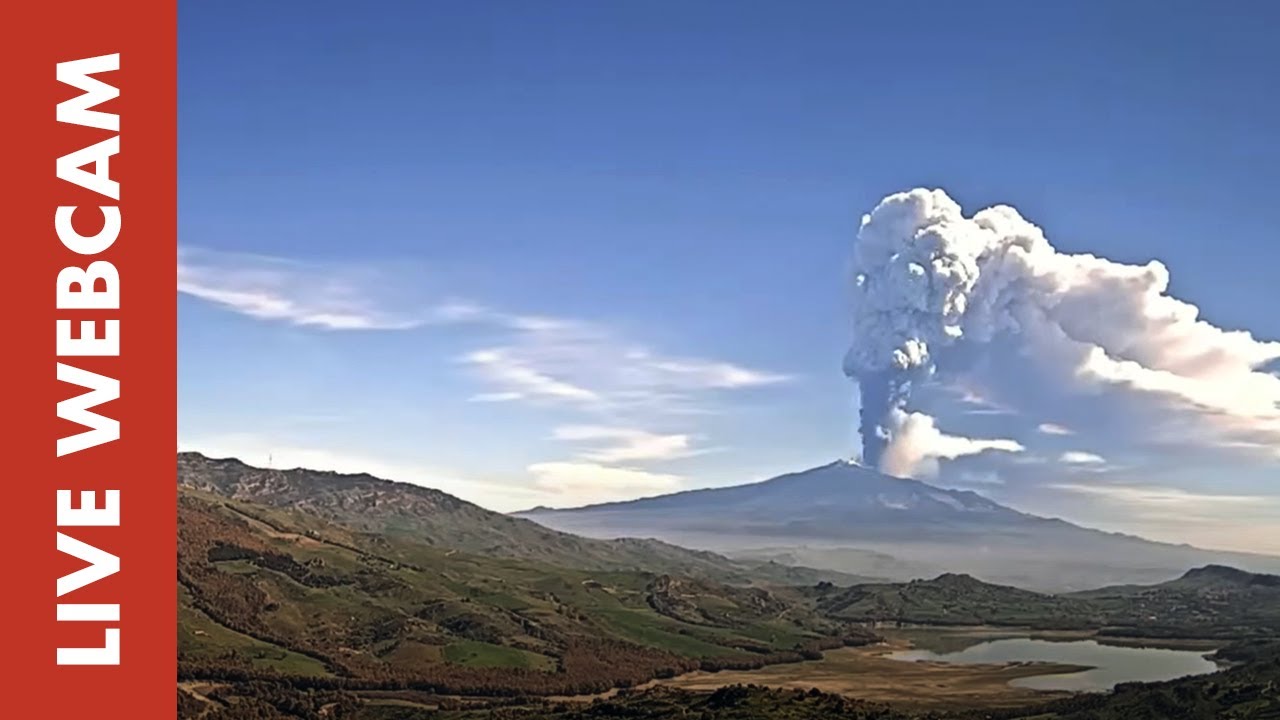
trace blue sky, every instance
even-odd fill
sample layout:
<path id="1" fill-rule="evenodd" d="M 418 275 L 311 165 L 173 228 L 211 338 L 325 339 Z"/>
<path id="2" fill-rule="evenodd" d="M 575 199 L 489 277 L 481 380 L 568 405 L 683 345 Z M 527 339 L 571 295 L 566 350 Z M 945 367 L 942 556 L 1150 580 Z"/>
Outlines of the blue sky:
<path id="1" fill-rule="evenodd" d="M 1269 36 L 1278 14 L 1269 3 L 993 3 L 919 4 L 724 2 L 582 2 L 183 3 L 179 19 L 180 440 L 183 446 L 260 461 L 364 470 L 434 485 L 499 510 L 577 503 L 760 479 L 854 453 L 857 421 L 853 387 L 839 367 L 848 343 L 848 262 L 861 217 L 888 194 L 914 187 L 943 187 L 968 213 L 998 203 L 1012 204 L 1064 253 L 1094 253 L 1127 264 L 1159 259 L 1171 270 L 1170 294 L 1194 304 L 1213 325 L 1280 340 L 1271 199 L 1280 182 L 1280 102 L 1271 91 L 1280 56 Z M 1129 457 L 1125 473 L 1077 478 L 1058 465 L 1028 473 L 983 465 L 964 476 L 996 500 L 1094 525 L 1214 546 L 1280 550 L 1280 463 L 1252 458 L 1174 470 L 1154 457 Z M 966 482 L 945 468 L 938 482 Z"/>

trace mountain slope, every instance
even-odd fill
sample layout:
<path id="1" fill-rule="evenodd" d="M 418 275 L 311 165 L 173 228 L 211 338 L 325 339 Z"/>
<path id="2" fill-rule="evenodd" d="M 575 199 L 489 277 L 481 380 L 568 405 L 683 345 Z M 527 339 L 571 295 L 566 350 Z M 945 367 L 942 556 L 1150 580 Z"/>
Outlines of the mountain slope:
<path id="1" fill-rule="evenodd" d="M 515 514 L 520 517 L 558 521 L 554 524 L 573 524 L 576 518 L 619 520 L 626 528 L 639 521 L 654 522 L 661 520 L 695 531 L 722 531 L 731 528 L 745 534 L 771 538 L 799 536 L 810 538 L 855 538 L 859 537 L 920 539 L 922 530 L 927 537 L 946 537 L 958 528 L 979 527 L 984 529 L 1021 528 L 1031 525 L 1063 525 L 1067 523 L 1026 514 L 994 502 L 974 492 L 939 488 L 914 480 L 889 476 L 854 463 L 841 461 L 751 484 L 687 491 L 638 500 L 600 504 L 565 510 L 538 508 Z"/>
<path id="2" fill-rule="evenodd" d="M 804 598 L 780 592 L 642 572 L 569 569 L 531 561 L 482 557 L 393 536 L 374 535 L 331 521 L 317 527 L 310 511 L 262 506 L 183 487 L 179 495 L 179 661 L 181 677 L 204 680 L 289 677 L 342 678 L 347 687 L 392 688 L 407 685 L 443 692 L 544 694 L 594 692 L 693 668 L 754 667 L 771 662 L 798 660 L 820 649 L 871 636 L 811 612 Z"/>
<path id="3" fill-rule="evenodd" d="M 830 570 L 816 571 L 764 561 L 734 561 L 711 552 L 690 550 L 657 540 L 628 538 L 604 540 L 580 537 L 544 527 L 535 522 L 490 511 L 438 490 L 366 476 L 300 469 L 274 470 L 255 468 L 234 459 L 212 459 L 197 453 L 179 453 L 177 461 L 179 483 L 185 487 L 275 508 L 289 508 L 306 511 L 311 527 L 319 530 L 332 521 L 353 529 L 486 556 L 522 559 L 581 569 L 636 570 L 657 573 L 672 573 L 733 583 L 764 582 L 787 584 L 809 584 L 823 580 L 850 582 L 860 578 Z"/>
<path id="4" fill-rule="evenodd" d="M 1061 591 L 1115 584 L 1160 582 L 1201 564 L 1224 563 L 1262 571 L 1280 571 L 1280 558 L 1201 550 L 1084 528 L 1064 521 L 1027 514 L 999 504 L 973 492 L 938 488 L 919 481 L 892 477 L 849 462 L 839 462 L 751 484 L 683 492 L 646 499 L 563 510 L 536 508 L 517 515 L 564 531 L 599 537 L 621 534 L 651 536 L 683 545 L 756 558 L 783 558 L 806 565 L 904 579 L 950 571 L 971 573 L 990 581 L 1050 591 Z M 899 568 L 885 568 L 884 554 L 899 560 Z"/>

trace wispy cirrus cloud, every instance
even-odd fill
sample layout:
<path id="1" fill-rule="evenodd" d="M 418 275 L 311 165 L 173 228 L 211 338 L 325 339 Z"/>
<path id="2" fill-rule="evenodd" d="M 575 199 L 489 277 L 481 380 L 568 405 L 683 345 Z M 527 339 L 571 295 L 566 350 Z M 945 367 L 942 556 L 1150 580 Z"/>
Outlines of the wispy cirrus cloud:
<path id="1" fill-rule="evenodd" d="M 216 305 L 226 310 L 262 320 L 281 322 L 297 326 L 336 331 L 405 330 L 431 322 L 450 321 L 459 308 L 450 303 L 409 310 L 395 308 L 378 296 L 376 280 L 371 275 L 371 270 L 351 267 L 335 268 L 321 264 L 257 255 L 181 248 L 176 276 L 178 292 Z"/>
<path id="2" fill-rule="evenodd" d="M 707 453 L 709 449 L 698 449 L 694 447 L 695 437 L 686 433 L 661 434 L 632 428 L 586 425 L 570 425 L 555 428 L 553 435 L 554 439 L 593 446 L 595 447 L 580 452 L 578 457 L 595 462 L 608 463 L 672 460 Z"/>
<path id="3" fill-rule="evenodd" d="M 1106 465 L 1106 459 L 1094 453 L 1084 451 L 1074 450 L 1063 452 L 1059 457 L 1059 462 L 1071 465 Z"/>
<path id="4" fill-rule="evenodd" d="M 387 267 L 340 265 L 185 247 L 179 253 L 178 291 L 235 313 L 267 321 L 331 331 L 409 330 L 430 326 L 464 326 L 484 328 L 497 336 L 498 343 L 464 353 L 459 360 L 491 388 L 473 395 L 476 401 L 497 402 L 523 401 L 576 403 L 616 409 L 629 406 L 695 407 L 689 395 L 703 391 L 736 390 L 774 385 L 792 380 L 785 374 L 756 369 L 723 360 L 660 354 L 600 324 L 538 314 L 505 312 L 471 300 L 423 298 L 417 282 L 409 282 Z"/>
<path id="5" fill-rule="evenodd" d="M 1072 430 L 1064 426 L 1053 423 L 1042 423 L 1037 426 L 1037 430 L 1041 433 L 1046 435 L 1061 436 L 1069 436 L 1074 434 Z"/>
<path id="6" fill-rule="evenodd" d="M 731 389 L 755 387 L 786 382 L 792 379 L 786 375 L 751 369 L 724 362 L 689 359 L 675 359 L 651 358 L 650 369 L 656 373 L 663 374 L 675 384 L 685 384 L 689 386 L 713 389 Z M 632 353 L 635 360 L 647 360 L 647 353 Z"/>
<path id="7" fill-rule="evenodd" d="M 792 381 L 792 376 L 753 368 L 721 360 L 662 354 L 654 351 L 601 324 L 562 318 L 508 314 L 484 310 L 482 317 L 506 330 L 505 343 L 462 354 L 457 360 L 491 388 L 473 397 L 477 401 L 523 401 L 540 404 L 559 404 L 616 417 L 694 415 L 706 412 L 714 397 L 722 393 L 768 387 Z"/>
<path id="8" fill-rule="evenodd" d="M 476 346 L 454 358 L 479 386 L 470 401 L 497 404 L 521 403 L 576 414 L 576 423 L 559 425 L 551 439 L 579 446 L 572 460 L 536 463 L 527 469 L 539 489 L 568 496 L 581 491 L 583 500 L 637 491 L 670 488 L 677 477 L 629 465 L 670 461 L 710 452 L 694 445 L 703 437 L 694 430 L 695 418 L 717 412 L 730 394 L 792 382 L 792 376 L 719 359 L 657 351 L 602 323 L 533 313 L 508 312 L 483 303 L 458 298 L 440 299 L 423 292 L 423 281 L 394 266 L 327 264 L 185 247 L 179 254 L 178 291 L 228 311 L 260 320 L 325 331 L 410 331 L 428 328 L 467 328 Z M 655 425 L 670 429 L 664 432 L 648 430 Z"/>
<path id="9" fill-rule="evenodd" d="M 482 393 L 472 397 L 476 400 L 490 402 L 514 401 L 529 399 L 547 399 L 556 401 L 583 402 L 595 403 L 601 400 L 600 395 L 593 391 L 564 380 L 557 379 L 528 365 L 518 357 L 514 357 L 507 349 L 498 348 L 473 351 L 463 356 L 462 361 L 474 368 L 486 380 L 507 389 L 498 392 Z"/>
<path id="10" fill-rule="evenodd" d="M 1178 538 L 1183 542 L 1197 540 L 1186 534 L 1197 529 L 1207 531 L 1212 528 L 1230 528 L 1242 533 L 1268 527 L 1280 530 L 1277 519 L 1280 508 L 1280 497 L 1252 494 L 1235 494 L 1191 490 L 1186 488 L 1132 483 L 1127 484 L 1062 482 L 1048 485 L 1048 489 L 1058 491 L 1085 501 L 1090 513 L 1099 517 L 1116 517 L 1136 524 L 1139 529 L 1145 524 L 1157 529 L 1150 535 Z M 1247 550 L 1249 545 L 1239 545 L 1230 538 L 1216 538 L 1206 545 L 1212 547 L 1239 547 Z M 1280 549 L 1280 544 L 1274 541 L 1275 534 L 1270 546 Z"/>
<path id="11" fill-rule="evenodd" d="M 1126 506 L 1158 506 L 1174 508 L 1194 508 L 1205 505 L 1221 505 L 1237 506 L 1261 503 L 1265 504 L 1276 503 L 1276 498 L 1266 496 L 1205 493 L 1178 488 L 1146 485 L 1094 484 L 1072 483 L 1053 483 L 1050 488 L 1062 491 L 1093 496 L 1122 503 Z"/>

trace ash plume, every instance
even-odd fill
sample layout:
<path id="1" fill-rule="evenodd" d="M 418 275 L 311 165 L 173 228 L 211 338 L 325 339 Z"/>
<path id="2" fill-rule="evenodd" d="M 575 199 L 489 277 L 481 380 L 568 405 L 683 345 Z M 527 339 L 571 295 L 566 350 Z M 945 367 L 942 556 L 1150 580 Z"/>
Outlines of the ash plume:
<path id="1" fill-rule="evenodd" d="M 857 377 L 861 394 L 860 425 L 863 447 L 862 462 L 875 467 L 881 467 L 884 455 L 894 434 L 896 411 L 903 411 L 910 396 L 913 373 L 908 368 L 864 372 Z"/>
<path id="2" fill-rule="evenodd" d="M 995 206 L 965 217 L 959 205 L 940 190 L 918 189 L 885 197 L 861 222 L 851 261 L 851 344 L 844 360 L 844 373 L 858 383 L 861 398 L 860 427 L 864 463 L 884 469 L 887 461 L 902 471 L 901 457 L 926 462 L 992 450 L 1017 453 L 1022 445 L 1010 440 L 979 440 L 941 433 L 930 417 L 910 411 L 914 392 L 974 364 L 1000 369 L 964 380 L 1028 416 L 1031 423 L 1083 419 L 1119 411 L 1142 413 L 1145 438 L 1173 444 L 1190 442 L 1219 448 L 1258 449 L 1276 459 L 1280 452 L 1280 377 L 1271 370 L 1280 356 L 1280 343 L 1256 339 L 1246 331 L 1224 330 L 1201 319 L 1197 307 L 1167 294 L 1170 273 L 1159 261 L 1133 266 L 1086 254 L 1057 252 L 1038 228 L 1009 206 Z M 1094 404 L 1089 414 L 1080 415 L 1081 397 Z M 1024 381 L 1015 387 L 1011 375 Z"/>

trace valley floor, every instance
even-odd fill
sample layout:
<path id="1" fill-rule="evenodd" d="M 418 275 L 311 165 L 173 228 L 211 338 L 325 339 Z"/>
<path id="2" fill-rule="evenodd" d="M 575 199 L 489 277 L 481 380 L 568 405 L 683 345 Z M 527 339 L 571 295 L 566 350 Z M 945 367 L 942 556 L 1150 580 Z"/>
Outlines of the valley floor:
<path id="1" fill-rule="evenodd" d="M 1131 684 L 1115 693 L 1048 692 L 1010 686 L 1012 679 L 1079 671 L 1081 666 L 1042 662 L 955 664 L 928 661 L 906 662 L 888 657 L 891 653 L 912 648 L 951 649 L 992 639 L 1032 635 L 1045 639 L 1076 640 L 1090 637 L 1084 632 L 1051 633 L 984 627 L 888 630 L 882 644 L 826 650 L 823 659 L 741 671 L 694 672 L 599 694 L 536 698 L 485 698 L 406 691 L 359 691 L 327 697 L 304 692 L 294 704 L 311 705 L 317 718 L 341 717 L 353 720 L 533 720 L 614 717 L 666 718 L 699 706 L 700 717 L 730 720 L 778 720 L 782 718 L 913 720 L 931 719 L 972 720 L 977 718 L 1089 720 L 1147 718 L 1280 718 L 1280 698 L 1274 689 L 1280 662 L 1272 644 L 1234 645 L 1229 669 L 1202 679 L 1191 677 L 1165 683 Z M 226 691 L 233 695 L 290 692 L 283 687 L 253 689 L 231 683 L 185 682 L 178 685 L 181 717 L 208 720 L 273 717 L 238 713 L 212 696 Z M 1207 650 L 1203 642 L 1166 641 L 1159 645 Z"/>

